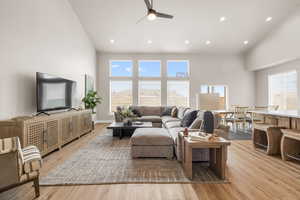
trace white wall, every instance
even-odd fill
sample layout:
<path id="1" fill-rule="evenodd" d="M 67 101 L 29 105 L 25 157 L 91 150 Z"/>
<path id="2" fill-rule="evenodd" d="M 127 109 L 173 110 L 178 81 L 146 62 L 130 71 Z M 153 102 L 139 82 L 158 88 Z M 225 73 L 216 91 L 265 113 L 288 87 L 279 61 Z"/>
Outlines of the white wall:
<path id="1" fill-rule="evenodd" d="M 300 59 L 295 61 L 290 62 L 274 67 L 261 70 L 255 72 L 256 82 L 255 80 L 256 94 L 256 99 L 255 101 L 257 106 L 262 105 L 260 106 L 268 105 L 268 75 L 279 73 L 283 72 L 296 70 L 298 75 L 298 88 L 300 88 Z M 298 99 L 300 99 L 300 93 L 298 90 Z"/>
<path id="2" fill-rule="evenodd" d="M 133 60 L 136 67 L 138 60 L 148 59 L 161 60 L 162 62 L 162 68 L 166 69 L 166 60 L 190 60 L 190 71 L 191 75 L 190 80 L 190 103 L 191 107 L 196 107 L 196 94 L 199 90 L 201 84 L 218 84 L 227 85 L 229 89 L 229 104 L 249 105 L 253 105 L 255 100 L 254 93 L 254 72 L 250 72 L 245 70 L 243 59 L 239 56 L 223 55 L 185 54 L 187 55 L 179 54 L 111 54 L 108 53 L 104 54 L 98 54 L 98 66 L 97 70 L 98 78 L 97 86 L 99 93 L 104 99 L 103 103 L 98 107 L 97 114 L 97 118 L 100 120 L 109 120 L 113 119 L 109 112 L 109 60 Z M 166 91 L 166 88 L 162 88 L 162 92 Z M 162 103 L 167 102 L 164 99 Z"/>
<path id="3" fill-rule="evenodd" d="M 296 12 L 286 19 L 284 23 L 276 29 L 250 51 L 246 54 L 246 63 L 247 69 L 252 70 L 257 70 L 281 64 L 298 59 L 300 58 L 300 13 L 300 9 L 297 9 Z"/>
<path id="4" fill-rule="evenodd" d="M 95 54 L 95 50 L 83 29 L 75 13 L 67 0 L 1 0 L 0 3 L 0 104 L 0 119 L 3 119 L 19 115 L 31 114 L 36 111 L 35 96 L 35 74 L 37 71 L 56 75 L 77 81 L 77 102 L 79 102 L 84 90 L 84 74 L 94 75 L 96 58 Z"/>

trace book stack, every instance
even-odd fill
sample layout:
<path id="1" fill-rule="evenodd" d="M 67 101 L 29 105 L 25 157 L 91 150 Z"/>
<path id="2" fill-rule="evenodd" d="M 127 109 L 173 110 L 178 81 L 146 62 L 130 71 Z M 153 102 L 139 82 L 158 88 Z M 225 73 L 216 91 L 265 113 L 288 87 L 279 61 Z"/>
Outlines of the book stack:
<path id="1" fill-rule="evenodd" d="M 207 134 L 199 132 L 190 132 L 189 135 L 190 140 L 195 141 L 210 141 L 213 136 L 211 135 L 213 134 Z"/>

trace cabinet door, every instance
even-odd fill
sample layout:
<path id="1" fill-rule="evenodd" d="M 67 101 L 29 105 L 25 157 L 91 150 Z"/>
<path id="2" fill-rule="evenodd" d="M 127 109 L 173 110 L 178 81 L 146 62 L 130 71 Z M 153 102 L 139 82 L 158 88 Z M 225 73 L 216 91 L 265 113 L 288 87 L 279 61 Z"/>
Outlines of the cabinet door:
<path id="1" fill-rule="evenodd" d="M 26 126 L 27 133 L 25 134 L 26 136 L 26 142 L 25 146 L 33 145 L 37 147 L 43 155 L 44 151 L 44 130 L 45 132 L 44 122 L 37 122 L 35 123 L 31 123 Z"/>
<path id="2" fill-rule="evenodd" d="M 86 127 L 87 131 L 91 131 L 92 129 L 92 117 L 90 113 L 86 114 Z"/>
<path id="3" fill-rule="evenodd" d="M 62 132 L 62 143 L 64 144 L 68 142 L 72 139 L 71 124 L 71 118 L 69 117 L 67 118 L 63 118 L 62 121 L 62 127 L 61 132 L 62 130 L 61 134 Z"/>
<path id="4" fill-rule="evenodd" d="M 45 143 L 46 141 L 45 147 L 47 152 L 49 152 L 58 148 L 59 144 L 59 124 L 58 120 L 50 120 L 52 121 L 47 121 L 45 124 L 46 129 L 45 134 Z"/>
<path id="5" fill-rule="evenodd" d="M 81 134 L 82 134 L 86 133 L 92 129 L 90 127 L 92 126 L 91 119 L 91 115 L 89 113 L 85 113 L 81 115 L 81 121 L 80 119 L 81 123 L 80 121 L 81 125 Z"/>
<path id="6" fill-rule="evenodd" d="M 79 137 L 80 133 L 80 125 L 79 120 L 80 122 L 79 117 L 79 115 L 75 115 L 77 116 L 72 116 L 72 138 L 74 138 Z"/>

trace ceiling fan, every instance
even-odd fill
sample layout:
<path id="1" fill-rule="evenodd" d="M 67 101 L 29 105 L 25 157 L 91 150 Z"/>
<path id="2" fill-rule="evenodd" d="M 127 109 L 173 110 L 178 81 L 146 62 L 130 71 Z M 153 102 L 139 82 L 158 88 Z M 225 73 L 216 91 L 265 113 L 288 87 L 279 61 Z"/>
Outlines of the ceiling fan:
<path id="1" fill-rule="evenodd" d="M 144 17 L 147 17 L 149 21 L 152 21 L 156 19 L 157 18 L 161 18 L 172 19 L 173 17 L 173 16 L 168 14 L 157 12 L 157 11 L 153 9 L 153 0 L 151 0 L 151 2 L 150 4 L 150 0 L 144 0 L 145 3 L 147 8 L 147 15 L 145 16 L 136 23 L 139 23 L 142 19 L 143 21 Z"/>

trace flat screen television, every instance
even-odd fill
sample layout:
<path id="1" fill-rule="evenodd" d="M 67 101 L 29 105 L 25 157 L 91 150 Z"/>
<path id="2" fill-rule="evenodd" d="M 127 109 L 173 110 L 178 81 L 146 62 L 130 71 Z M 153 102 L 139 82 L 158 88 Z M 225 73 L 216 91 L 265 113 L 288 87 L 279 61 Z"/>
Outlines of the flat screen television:
<path id="1" fill-rule="evenodd" d="M 76 87 L 76 82 L 62 78 L 43 73 L 37 72 L 36 75 L 36 88 L 37 112 L 41 112 L 52 111 L 57 110 L 68 109 L 72 108 L 72 99 L 75 87 Z"/>

